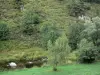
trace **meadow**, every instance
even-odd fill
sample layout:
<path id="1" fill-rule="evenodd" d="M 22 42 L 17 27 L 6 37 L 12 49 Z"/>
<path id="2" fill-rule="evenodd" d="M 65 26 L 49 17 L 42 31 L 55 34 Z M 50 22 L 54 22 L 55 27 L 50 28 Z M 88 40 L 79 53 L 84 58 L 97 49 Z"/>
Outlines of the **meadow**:
<path id="1" fill-rule="evenodd" d="M 70 65 L 58 66 L 58 70 L 59 69 L 57 72 L 52 71 L 52 68 L 50 67 L 43 67 L 39 68 L 35 67 L 36 68 L 26 69 L 20 70 L 10 71 L 0 72 L 0 75 L 100 75 L 100 63 L 95 63 L 93 64 L 76 64 Z"/>

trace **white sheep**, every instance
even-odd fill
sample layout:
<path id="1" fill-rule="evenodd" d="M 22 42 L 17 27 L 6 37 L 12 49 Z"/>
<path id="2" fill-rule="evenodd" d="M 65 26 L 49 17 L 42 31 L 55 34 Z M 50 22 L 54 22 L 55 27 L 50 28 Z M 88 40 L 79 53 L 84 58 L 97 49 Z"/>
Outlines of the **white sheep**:
<path id="1" fill-rule="evenodd" d="M 7 65 L 8 66 L 12 68 L 16 68 L 17 66 L 18 65 L 14 62 L 12 62 Z"/>

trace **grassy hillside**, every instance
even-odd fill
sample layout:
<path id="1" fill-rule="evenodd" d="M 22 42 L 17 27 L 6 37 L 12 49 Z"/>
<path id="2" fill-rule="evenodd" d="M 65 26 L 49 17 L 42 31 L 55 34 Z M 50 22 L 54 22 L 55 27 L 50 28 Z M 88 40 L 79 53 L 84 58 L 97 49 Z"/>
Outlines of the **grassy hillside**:
<path id="1" fill-rule="evenodd" d="M 68 5 L 72 4 L 73 3 L 75 2 L 72 0 L 68 1 L 70 0 L 62 0 L 64 1 L 56 0 L 41 0 L 43 1 L 39 0 L 26 0 L 24 1 L 22 0 L 24 5 L 24 9 L 26 10 L 31 8 L 33 7 L 34 9 L 32 10 L 38 10 L 36 11 L 42 12 L 42 16 L 43 16 L 47 19 L 44 21 L 54 22 L 59 28 L 64 29 L 70 24 L 68 23 L 73 23 L 71 22 L 75 20 L 75 18 L 70 16 L 69 15 Z M 1 7 L 1 11 L 0 13 L 4 16 L 1 16 L 2 19 L 7 21 L 10 26 L 15 26 L 21 24 L 19 23 L 21 19 L 20 18 L 22 17 L 23 13 L 24 10 L 20 11 L 17 9 L 16 8 L 17 5 L 15 5 L 14 0 L 12 0 L 8 1 L 10 0 L 4 1 L 6 0 L 0 2 L 2 3 L 1 5 L 2 9 Z M 91 7 L 91 10 L 90 10 L 85 14 L 91 17 L 100 16 L 100 9 L 99 11 L 100 5 L 98 4 L 93 3 L 89 4 L 91 3 L 85 3 Z M 2 5 L 3 4 L 5 5 Z M 4 7 L 5 6 L 7 7 Z"/>
<path id="2" fill-rule="evenodd" d="M 46 22 L 53 22 L 57 27 L 58 25 L 58 28 L 65 30 L 67 30 L 67 28 L 69 25 L 69 24 L 73 22 L 76 18 L 74 17 L 69 16 L 69 14 L 68 5 L 72 3 L 74 1 L 72 0 L 65 0 L 61 1 L 57 0 L 24 0 L 24 1 L 22 0 L 24 4 L 24 10 L 23 10 L 21 11 L 20 11 L 14 7 L 18 6 L 16 5 L 15 4 L 13 0 L 1 1 L 3 0 L 1 0 L 0 4 L 2 8 L 0 10 L 1 10 L 0 14 L 4 15 L 0 17 L 3 18 L 0 20 L 5 20 L 8 24 L 8 25 L 10 28 L 18 26 L 20 26 L 21 18 L 22 16 L 25 9 L 26 11 L 27 10 L 31 8 L 32 7 L 34 12 L 34 10 L 36 10 L 42 13 L 42 15 L 44 18 L 43 23 Z M 85 3 L 91 7 L 91 11 L 90 9 L 87 13 L 88 16 L 92 17 L 97 16 L 97 12 L 99 17 L 100 14 L 98 13 L 100 12 L 99 8 L 100 10 L 100 6 L 99 4 L 91 3 L 93 4 Z M 7 42 L 8 45 L 11 42 Z M 5 49 L 3 45 L 3 48 L 1 47 L 2 50 L 4 48 Z M 15 44 L 13 41 L 12 44 Z M 14 35 L 17 34 L 16 32 Z M 16 40 L 15 42 L 17 43 Z M 13 46 L 12 49 L 14 48 Z"/>
<path id="3" fill-rule="evenodd" d="M 31 60 L 37 57 L 46 56 L 47 54 L 47 52 L 42 49 L 37 47 L 32 47 L 34 48 L 25 48 L 27 49 L 23 48 L 16 50 L 12 49 L 14 50 L 5 51 L 1 51 L 0 54 L 0 63 L 3 63 L 13 61 L 17 61 L 17 62 L 21 60 L 26 61 L 27 60 Z"/>
<path id="4" fill-rule="evenodd" d="M 74 0 L 61 0 L 63 1 L 57 0 L 22 0 L 23 6 L 24 4 L 24 9 L 22 10 L 17 9 L 18 5 L 15 4 L 15 0 L 0 0 L 0 18 L 1 21 L 5 21 L 10 29 L 11 34 L 9 35 L 13 36 L 10 38 L 14 37 L 14 39 L 7 40 L 1 41 L 0 42 L 0 62 L 10 61 L 11 60 L 19 60 L 25 58 L 23 57 L 28 57 L 25 59 L 31 59 L 39 56 L 43 56 L 46 55 L 46 51 L 43 50 L 46 50 L 37 45 L 37 43 L 40 43 L 40 37 L 38 36 L 29 36 L 23 35 L 20 27 L 22 26 L 22 22 L 23 16 L 24 15 L 26 11 L 32 10 L 33 11 L 37 11 L 41 14 L 42 18 L 42 22 L 39 24 L 39 28 L 44 24 L 47 22 L 51 22 L 52 23 L 58 28 L 63 31 L 67 32 L 68 28 L 70 24 L 76 22 L 77 18 L 75 17 L 70 16 L 69 13 L 68 5 L 70 5 L 74 3 Z M 90 6 L 91 9 L 88 11 L 86 11 L 86 15 L 90 17 L 100 16 L 100 4 L 92 3 L 84 3 L 89 6 Z M 64 69 L 66 70 L 65 67 Z M 90 71 L 92 68 L 89 70 Z M 85 68 L 84 70 L 86 71 Z M 98 73 L 99 75 L 99 70 Z M 92 74 L 92 70 L 91 73 Z M 73 73 L 72 75 L 74 75 Z M 94 72 L 93 74 L 94 75 Z"/>

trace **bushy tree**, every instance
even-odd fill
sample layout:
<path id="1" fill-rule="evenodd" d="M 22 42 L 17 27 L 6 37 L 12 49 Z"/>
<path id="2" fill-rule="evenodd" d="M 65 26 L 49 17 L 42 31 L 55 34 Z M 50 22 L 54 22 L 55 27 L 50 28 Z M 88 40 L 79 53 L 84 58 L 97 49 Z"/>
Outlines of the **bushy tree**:
<path id="1" fill-rule="evenodd" d="M 31 10 L 27 11 L 25 11 L 25 14 L 23 16 L 22 23 L 23 29 L 23 33 L 27 34 L 28 35 L 36 34 L 39 30 L 38 27 L 39 22 L 40 24 L 40 17 L 38 13 L 34 12 Z"/>
<path id="2" fill-rule="evenodd" d="M 79 16 L 85 15 L 86 11 L 91 9 L 90 8 L 90 7 L 86 5 L 82 2 L 74 2 L 76 3 L 72 3 L 71 5 L 68 5 L 69 11 L 70 16 L 78 17 Z"/>
<path id="3" fill-rule="evenodd" d="M 73 50 L 77 49 L 77 44 L 80 42 L 81 38 L 81 33 L 84 29 L 84 27 L 83 23 L 78 22 L 78 23 L 71 24 L 69 27 L 69 32 L 68 30 L 69 33 L 68 34 L 69 44 L 72 49 Z"/>
<path id="4" fill-rule="evenodd" d="M 30 10 L 27 11 L 26 10 L 23 18 L 25 20 L 23 20 L 25 25 L 30 24 L 39 24 L 40 22 L 40 17 L 38 13 L 34 11 Z"/>
<path id="5" fill-rule="evenodd" d="M 7 25 L 8 24 L 2 21 L 0 21 L 0 40 L 5 40 L 9 39 L 9 29 Z"/>
<path id="6" fill-rule="evenodd" d="M 47 43 L 49 40 L 53 43 L 54 43 L 56 39 L 60 36 L 60 32 L 61 33 L 53 23 L 50 23 L 46 22 L 46 24 L 45 22 L 41 28 L 40 33 L 41 31 L 41 38 L 42 48 L 43 46 L 46 50 L 47 48 Z"/>
<path id="7" fill-rule="evenodd" d="M 49 55 L 51 56 L 52 66 L 53 64 L 53 70 L 56 71 L 57 71 L 57 65 L 60 63 L 65 63 L 66 59 L 66 58 L 68 55 L 70 51 L 70 48 L 68 44 L 68 39 L 67 41 L 66 35 L 62 35 L 64 36 L 58 38 L 55 42 L 56 43 L 52 43 L 49 39 L 48 44 Z"/>
<path id="8" fill-rule="evenodd" d="M 99 46 L 100 40 L 99 42 L 100 38 L 100 35 L 99 37 L 100 33 L 100 18 L 98 17 L 96 17 L 91 20 L 93 21 L 89 21 L 88 23 L 88 21 L 84 24 L 85 28 L 85 29 L 82 34 L 84 37 L 91 41 L 92 41 L 95 46 Z"/>
<path id="9" fill-rule="evenodd" d="M 79 53 L 80 51 L 79 55 L 80 53 L 79 57 L 79 61 L 82 63 L 91 63 L 95 61 L 98 55 L 98 52 L 96 47 L 94 47 L 93 43 L 88 41 L 85 39 L 81 40 L 81 41 L 79 45 Z"/>
<path id="10" fill-rule="evenodd" d="M 20 11 L 21 8 L 21 4 L 22 6 L 23 2 L 22 0 L 14 0 L 15 4 L 15 9 L 19 9 Z"/>

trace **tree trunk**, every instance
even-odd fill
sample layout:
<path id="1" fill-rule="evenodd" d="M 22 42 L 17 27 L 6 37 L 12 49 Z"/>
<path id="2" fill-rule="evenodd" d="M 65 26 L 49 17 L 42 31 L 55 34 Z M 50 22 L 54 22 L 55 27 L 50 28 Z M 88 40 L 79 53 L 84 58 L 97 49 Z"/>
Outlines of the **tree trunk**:
<path id="1" fill-rule="evenodd" d="M 54 62 L 53 71 L 57 71 L 57 66 L 58 62 L 57 61 L 57 55 L 55 55 Z"/>
<path id="2" fill-rule="evenodd" d="M 57 71 L 57 67 L 53 67 L 53 71 Z"/>

